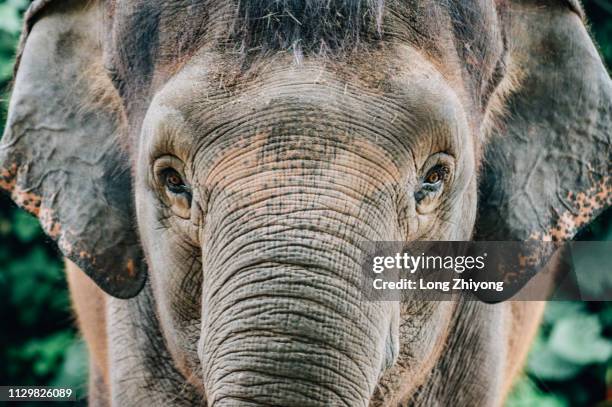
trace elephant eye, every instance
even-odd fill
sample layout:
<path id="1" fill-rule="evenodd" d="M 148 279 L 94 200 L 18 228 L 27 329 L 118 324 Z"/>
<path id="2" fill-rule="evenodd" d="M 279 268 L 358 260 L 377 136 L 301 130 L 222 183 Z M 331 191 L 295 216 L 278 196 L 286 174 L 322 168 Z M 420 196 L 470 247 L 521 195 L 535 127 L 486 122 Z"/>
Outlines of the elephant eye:
<path id="1" fill-rule="evenodd" d="M 422 177 L 419 188 L 414 195 L 419 213 L 428 213 L 434 210 L 438 205 L 443 194 L 446 185 L 451 179 L 454 166 L 454 160 L 448 154 L 442 153 L 438 153 L 430 158 L 429 162 L 433 164 Z"/>
<path id="2" fill-rule="evenodd" d="M 155 188 L 161 199 L 167 207 L 171 209 L 174 214 L 185 219 L 189 219 L 191 215 L 192 193 L 192 188 L 186 180 L 181 170 L 185 165 L 177 158 L 173 156 L 164 156 L 155 161 L 153 169 L 153 173 L 157 188 Z"/>
<path id="3" fill-rule="evenodd" d="M 437 165 L 431 169 L 427 174 L 424 179 L 423 183 L 423 187 L 428 189 L 440 187 L 441 183 L 445 181 L 449 173 L 449 168 L 443 165 Z"/>
<path id="4" fill-rule="evenodd" d="M 189 187 L 185 183 L 180 174 L 174 169 L 168 168 L 163 171 L 162 176 L 163 181 L 166 188 L 169 192 L 176 194 L 189 194 Z"/>

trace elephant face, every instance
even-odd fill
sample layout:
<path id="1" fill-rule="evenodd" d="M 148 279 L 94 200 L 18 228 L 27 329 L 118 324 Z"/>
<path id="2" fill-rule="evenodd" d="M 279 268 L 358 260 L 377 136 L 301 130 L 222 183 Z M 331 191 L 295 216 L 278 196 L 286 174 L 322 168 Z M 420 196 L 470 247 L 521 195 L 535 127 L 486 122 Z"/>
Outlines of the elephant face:
<path id="1" fill-rule="evenodd" d="M 371 241 L 468 240 L 474 235 L 495 240 L 567 239 L 610 204 L 611 82 L 584 28 L 579 5 L 570 1 L 449 2 L 345 1 L 161 1 L 65 2 L 35 1 L 27 15 L 7 128 L 0 151 L 0 186 L 10 191 L 16 202 L 39 216 L 47 233 L 57 241 L 61 250 L 111 295 L 124 299 L 137 295 L 148 276 L 161 337 L 179 373 L 212 405 L 364 405 L 401 400 L 413 392 L 438 357 L 449 332 L 452 303 L 370 302 L 361 297 L 362 243 Z"/>
<path id="2" fill-rule="evenodd" d="M 135 194 L 140 234 L 149 262 L 149 273 L 159 308 L 160 320 L 170 348 L 188 377 L 202 368 L 206 390 L 212 397 L 267 398 L 278 385 L 287 390 L 286 405 L 313 397 L 360 404 L 369 399 L 378 378 L 397 358 L 398 304 L 377 304 L 360 301 L 362 241 L 446 240 L 469 239 L 476 211 L 476 141 L 465 109 L 453 88 L 433 66 L 407 46 L 378 51 L 371 58 L 388 61 L 390 71 L 377 73 L 369 61 L 339 61 L 328 67 L 320 61 L 305 59 L 298 67 L 290 60 L 255 74 L 256 81 L 224 90 L 216 55 L 194 56 L 154 97 L 143 122 L 138 151 Z M 255 381 L 263 384 L 254 391 L 243 387 L 234 376 L 251 372 Z M 288 393 L 298 372 L 302 379 L 300 395 Z M 316 382 L 318 377 L 329 377 L 330 387 L 323 392 Z M 358 378 L 350 390 L 342 387 L 346 376 Z M 324 362 L 319 366 L 312 364 L 305 354 L 317 355 Z M 212 95 L 210 89 L 223 89 Z"/>

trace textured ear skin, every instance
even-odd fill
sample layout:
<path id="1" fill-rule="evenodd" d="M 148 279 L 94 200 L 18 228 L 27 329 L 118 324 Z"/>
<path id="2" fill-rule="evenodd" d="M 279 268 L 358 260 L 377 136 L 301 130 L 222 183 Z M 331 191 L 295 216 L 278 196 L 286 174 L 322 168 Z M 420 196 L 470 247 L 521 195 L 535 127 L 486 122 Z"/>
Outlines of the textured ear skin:
<path id="1" fill-rule="evenodd" d="M 580 228 L 587 224 L 612 204 L 612 177 L 611 170 L 612 148 L 612 82 L 579 17 L 565 8 L 549 6 L 540 7 L 524 3 L 513 9 L 512 28 L 513 48 L 511 52 L 511 69 L 519 71 L 522 76 L 522 85 L 508 100 L 508 112 L 500 133 L 493 136 L 486 150 L 477 234 L 478 240 L 571 240 Z"/>
<path id="2" fill-rule="evenodd" d="M 0 145 L 0 187 L 10 192 L 15 202 L 38 217 L 46 233 L 57 242 L 64 255 L 78 265 L 108 294 L 121 298 L 129 298 L 137 295 L 145 283 L 146 273 L 143 256 L 136 231 L 129 162 L 117 146 L 117 129 L 121 122 L 118 110 L 104 89 L 104 80 L 99 78 L 101 53 L 95 28 L 102 19 L 92 2 L 57 2 L 50 6 L 47 1 L 33 3 L 39 14 L 28 13 L 22 48 L 10 103 L 6 130 Z M 35 16 L 36 24 L 30 23 Z"/>
<path id="3" fill-rule="evenodd" d="M 562 241 L 571 240 L 579 230 L 612 204 L 611 148 L 612 128 L 612 82 L 581 20 L 579 6 L 574 0 L 564 4 L 562 0 L 525 1 L 512 5 L 510 68 L 521 76 L 521 86 L 507 99 L 507 113 L 499 132 L 492 137 L 486 149 L 484 170 L 482 176 L 479 216 L 476 227 L 476 240 L 527 240 Z"/>
<path id="4" fill-rule="evenodd" d="M 17 53 L 14 68 L 15 76 L 19 66 L 25 43 L 33 26 L 37 20 L 39 16 L 41 16 L 46 8 L 58 0 L 33 0 L 32 2 L 24 14 L 24 22 L 22 31 L 17 49 Z"/>

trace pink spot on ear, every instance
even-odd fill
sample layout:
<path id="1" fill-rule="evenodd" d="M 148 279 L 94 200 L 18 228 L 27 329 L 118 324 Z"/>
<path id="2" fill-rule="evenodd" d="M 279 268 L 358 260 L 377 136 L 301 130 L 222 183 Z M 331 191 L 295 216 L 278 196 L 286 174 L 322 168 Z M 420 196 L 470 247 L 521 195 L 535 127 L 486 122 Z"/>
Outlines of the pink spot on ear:
<path id="1" fill-rule="evenodd" d="M 0 188 L 1 188 L 7 191 L 12 191 L 16 184 L 16 178 L 15 176 L 17 172 L 17 164 L 13 164 L 8 168 L 0 168 Z"/>
<path id="2" fill-rule="evenodd" d="M 41 207 L 38 214 L 39 220 L 43 228 L 49 236 L 55 239 L 60 235 L 61 231 L 61 227 L 60 223 L 54 220 L 53 213 L 53 209 L 46 207 Z"/>
<path id="3" fill-rule="evenodd" d="M 49 236 L 57 241 L 59 247 L 65 256 L 70 256 L 74 249 L 73 246 L 66 237 L 66 231 L 62 229 L 62 225 L 54 217 L 54 212 L 52 208 L 45 207 L 41 207 L 38 215 L 40 223 L 45 231 Z"/>
<path id="4" fill-rule="evenodd" d="M 569 192 L 567 198 L 576 207 L 575 211 L 571 211 L 567 210 L 560 214 L 556 222 L 551 228 L 544 232 L 536 232 L 531 235 L 529 239 L 548 241 L 562 241 L 572 239 L 579 229 L 587 225 L 593 218 L 595 213 L 612 205 L 612 177 L 606 176 L 598 183 L 584 192 L 575 193 Z"/>
<path id="5" fill-rule="evenodd" d="M 22 189 L 19 185 L 15 185 L 12 191 L 11 195 L 16 204 L 32 214 L 39 217 L 40 208 L 41 204 L 41 197 L 32 192 L 27 191 Z"/>
<path id="6" fill-rule="evenodd" d="M 129 277 L 134 277 L 135 273 L 135 265 L 133 260 L 131 259 L 130 258 L 127 262 L 126 266 L 126 270 L 128 274 Z"/>

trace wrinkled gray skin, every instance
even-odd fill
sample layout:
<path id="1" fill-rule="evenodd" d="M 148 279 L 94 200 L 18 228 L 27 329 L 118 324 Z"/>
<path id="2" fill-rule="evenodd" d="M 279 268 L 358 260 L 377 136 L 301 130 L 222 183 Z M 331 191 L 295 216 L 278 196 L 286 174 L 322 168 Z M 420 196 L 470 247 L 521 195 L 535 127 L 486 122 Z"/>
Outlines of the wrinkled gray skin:
<path id="1" fill-rule="evenodd" d="M 197 375 L 208 395 L 222 405 L 249 398 L 265 403 L 305 405 L 309 403 L 361 405 L 372 395 L 377 378 L 396 362 L 399 351 L 400 304 L 368 302 L 360 299 L 361 275 L 359 242 L 422 239 L 469 239 L 475 215 L 475 147 L 458 98 L 424 60 L 404 47 L 389 51 L 398 59 L 386 58 L 392 66 L 408 59 L 420 62 L 396 75 L 382 77 L 391 90 L 386 101 L 362 91 L 367 83 L 346 87 L 334 72 L 315 62 L 259 74 L 257 86 L 248 86 L 234 95 L 205 95 L 215 86 L 204 66 L 219 66 L 210 55 L 196 56 L 155 96 L 144 120 L 138 161 L 136 195 L 141 236 L 151 264 L 151 286 L 159 307 L 159 320 L 169 351 L 187 376 Z M 188 219 L 177 218 L 170 207 L 160 206 L 154 198 L 162 193 L 149 166 L 169 154 L 178 158 L 195 193 Z M 424 174 L 441 161 L 455 169 L 446 195 L 418 206 L 413 197 Z M 389 125 L 374 129 L 363 119 L 369 116 Z M 189 114 L 194 100 L 203 101 L 196 114 Z M 372 68 L 355 64 L 350 67 L 360 71 Z M 421 314 L 422 325 L 434 322 Z M 424 312 L 437 314 L 437 307 L 431 307 Z M 159 239 L 158 233 L 167 233 L 167 239 Z M 194 259 L 195 247 L 202 256 Z M 413 313 L 409 307 L 404 318 Z"/>
<path id="2" fill-rule="evenodd" d="M 475 301 L 435 302 L 368 302 L 360 296 L 363 241 L 466 240 L 476 237 L 496 240 L 569 239 L 610 203 L 610 80 L 585 30 L 577 2 L 558 0 L 496 2 L 469 0 L 450 5 L 442 1 L 243 1 L 239 7 L 228 1 L 45 1 L 36 1 L 27 16 L 6 134 L 0 147 L 0 187 L 10 191 L 15 201 L 35 214 L 66 256 L 111 296 L 71 280 L 72 295 L 92 354 L 91 405 L 134 405 L 287 406 L 500 405 L 523 358 L 541 310 L 540 304 L 485 304 Z"/>

